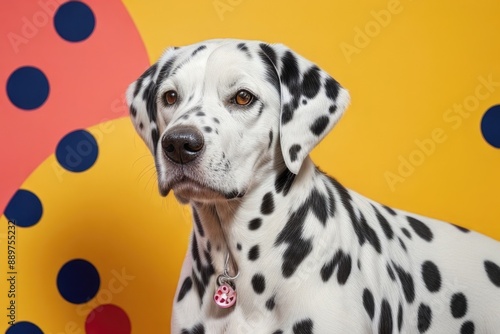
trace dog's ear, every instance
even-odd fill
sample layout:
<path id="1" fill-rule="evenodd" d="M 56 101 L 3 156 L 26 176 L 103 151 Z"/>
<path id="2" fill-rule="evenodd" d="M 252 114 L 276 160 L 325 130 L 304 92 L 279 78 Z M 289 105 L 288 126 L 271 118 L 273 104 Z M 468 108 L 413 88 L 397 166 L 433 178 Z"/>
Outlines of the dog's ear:
<path id="1" fill-rule="evenodd" d="M 343 113 L 349 103 L 349 93 L 327 73 L 314 64 L 282 44 L 260 44 L 260 48 L 274 66 L 279 82 L 281 95 L 280 128 L 280 141 L 282 153 L 287 167 L 294 174 L 298 173 L 303 161 L 311 151 L 335 125 Z"/>
<path id="2" fill-rule="evenodd" d="M 159 133 L 157 120 L 158 116 L 157 109 L 157 98 L 158 83 L 162 82 L 165 78 L 169 76 L 176 58 L 175 53 L 176 48 L 169 48 L 162 56 L 159 60 L 150 67 L 136 80 L 130 84 L 126 92 L 126 98 L 133 124 L 144 141 L 153 154 L 156 154 L 159 138 Z"/>

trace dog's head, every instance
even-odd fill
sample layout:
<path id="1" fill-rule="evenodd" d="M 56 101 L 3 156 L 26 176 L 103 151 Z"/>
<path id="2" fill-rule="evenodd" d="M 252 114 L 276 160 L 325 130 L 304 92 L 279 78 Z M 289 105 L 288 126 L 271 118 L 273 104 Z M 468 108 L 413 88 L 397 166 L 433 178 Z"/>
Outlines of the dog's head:
<path id="1" fill-rule="evenodd" d="M 309 153 L 337 122 L 349 102 L 349 94 L 335 80 L 315 65 L 283 45 L 271 45 L 254 41 L 212 40 L 189 46 L 168 49 L 161 58 L 128 87 L 126 96 L 135 128 L 154 155 L 158 177 L 160 193 L 165 196 L 172 188 L 177 198 L 183 202 L 225 200 L 241 197 L 254 182 L 262 182 L 264 177 L 284 164 L 292 173 L 297 174 L 303 161 Z"/>

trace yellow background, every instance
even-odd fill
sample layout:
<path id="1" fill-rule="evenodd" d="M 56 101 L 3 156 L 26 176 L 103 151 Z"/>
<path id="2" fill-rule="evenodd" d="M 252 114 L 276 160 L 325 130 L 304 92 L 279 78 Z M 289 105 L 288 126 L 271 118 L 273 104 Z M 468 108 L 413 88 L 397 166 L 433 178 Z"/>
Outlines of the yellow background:
<path id="1" fill-rule="evenodd" d="M 488 95 L 455 130 L 444 118 L 450 108 L 471 98 L 480 84 L 479 77 L 492 77 L 494 82 L 500 82 L 500 48 L 498 44 L 500 1 L 430 1 L 426 0 L 374 1 L 354 4 L 346 1 L 266 1 L 262 0 L 182 1 L 151 1 L 125 0 L 124 4 L 130 12 L 153 63 L 167 46 L 184 45 L 210 38 L 235 38 L 282 42 L 319 65 L 344 85 L 351 93 L 352 103 L 344 118 L 312 154 L 313 160 L 324 170 L 352 189 L 385 204 L 452 222 L 500 239 L 500 180 L 499 176 L 500 152 L 485 142 L 480 133 L 480 119 L 488 108 L 500 102 L 500 86 Z M 123 308 L 130 317 L 133 333 L 168 333 L 170 317 L 170 306 L 187 242 L 190 226 L 188 208 L 177 205 L 172 197 L 163 200 L 157 193 L 152 159 L 126 117 L 107 124 L 105 133 L 99 124 L 89 129 L 99 140 L 99 159 L 88 172 L 77 174 L 61 171 L 54 156 L 49 157 L 26 181 L 22 188 L 33 190 L 44 202 L 44 220 L 61 224 L 41 224 L 25 229 L 18 228 L 20 283 L 25 282 L 19 299 L 21 319 L 33 321 L 48 333 L 83 333 L 83 324 L 88 311 L 99 304 L 114 272 L 123 270 L 134 278 L 118 293 L 113 293 L 111 302 Z M 65 302 L 59 295 L 54 280 L 62 264 L 73 258 L 86 258 L 98 268 L 101 278 L 101 290 L 88 305 L 76 306 Z M 387 180 L 387 172 L 397 174 L 401 159 L 407 159 L 421 149 L 415 142 L 431 140 L 434 129 L 441 129 L 445 142 L 435 144 L 433 152 L 425 156 L 421 165 L 391 187 Z M 380 24 L 375 18 L 395 8 L 396 12 Z M 357 53 L 347 57 L 341 46 L 357 48 Z M 359 31 L 370 34 L 361 44 Z M 7 225 L 3 216 L 0 223 Z"/>

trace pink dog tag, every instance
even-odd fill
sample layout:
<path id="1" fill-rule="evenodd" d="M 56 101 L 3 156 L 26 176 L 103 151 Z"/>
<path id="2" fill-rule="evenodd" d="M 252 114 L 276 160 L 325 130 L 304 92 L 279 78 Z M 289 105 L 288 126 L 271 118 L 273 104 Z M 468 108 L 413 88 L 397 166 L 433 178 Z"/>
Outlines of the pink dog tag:
<path id="1" fill-rule="evenodd" d="M 236 301 L 236 296 L 237 296 L 236 292 L 229 284 L 225 283 L 220 286 L 219 286 L 214 295 L 214 300 L 217 305 L 222 308 L 228 308 L 234 305 Z"/>

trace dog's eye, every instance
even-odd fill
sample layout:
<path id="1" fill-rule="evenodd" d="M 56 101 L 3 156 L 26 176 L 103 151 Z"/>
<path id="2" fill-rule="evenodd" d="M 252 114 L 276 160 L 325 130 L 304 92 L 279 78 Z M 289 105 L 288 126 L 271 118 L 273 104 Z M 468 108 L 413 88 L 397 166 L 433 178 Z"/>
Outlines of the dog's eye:
<path id="1" fill-rule="evenodd" d="M 246 90 L 239 90 L 236 94 L 233 99 L 236 104 L 243 106 L 249 105 L 253 100 L 255 96 L 248 91 Z"/>
<path id="2" fill-rule="evenodd" d="M 178 96 L 177 92 L 173 90 L 168 90 L 164 95 L 164 100 L 167 105 L 172 105 L 176 103 L 178 98 Z"/>

